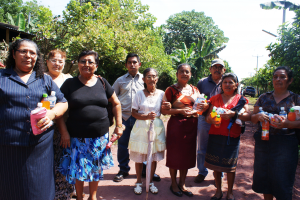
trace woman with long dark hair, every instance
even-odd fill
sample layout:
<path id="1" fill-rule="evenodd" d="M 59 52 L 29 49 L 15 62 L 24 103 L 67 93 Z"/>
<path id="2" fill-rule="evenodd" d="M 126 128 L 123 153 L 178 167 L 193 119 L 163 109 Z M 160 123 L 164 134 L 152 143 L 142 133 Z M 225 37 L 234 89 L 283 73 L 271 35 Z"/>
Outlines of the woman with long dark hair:
<path id="1" fill-rule="evenodd" d="M 44 62 L 38 47 L 33 41 L 26 39 L 18 39 L 10 45 L 9 54 L 6 62 L 7 68 L 0 71 L 0 164 L 0 179 L 1 199 L 17 200 L 21 199 L 28 200 L 53 200 L 55 191 L 54 189 L 53 150 L 53 136 L 54 130 L 53 126 L 49 127 L 51 121 L 61 117 L 67 109 L 68 105 L 64 96 L 49 75 L 44 75 Z M 51 91 L 56 91 L 57 103 L 51 110 L 47 110 L 46 116 L 37 123 L 38 128 L 45 131 L 38 135 L 33 135 L 30 120 L 30 112 L 35 109 L 43 97 L 43 93 L 51 94 Z"/>

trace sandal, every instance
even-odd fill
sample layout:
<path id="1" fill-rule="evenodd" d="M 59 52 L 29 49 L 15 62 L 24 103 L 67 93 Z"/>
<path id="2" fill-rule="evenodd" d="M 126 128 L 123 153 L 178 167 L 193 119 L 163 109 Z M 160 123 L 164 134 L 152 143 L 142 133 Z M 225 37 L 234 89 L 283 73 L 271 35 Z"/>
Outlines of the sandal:
<path id="1" fill-rule="evenodd" d="M 142 186 L 141 188 L 142 184 L 143 183 L 138 183 L 134 184 L 137 186 L 134 188 L 134 193 L 137 195 L 141 195 L 142 193 Z"/>
<path id="2" fill-rule="evenodd" d="M 157 186 L 156 188 L 154 185 L 154 183 L 150 183 L 149 185 L 149 189 L 152 194 L 157 194 L 158 192 Z"/>

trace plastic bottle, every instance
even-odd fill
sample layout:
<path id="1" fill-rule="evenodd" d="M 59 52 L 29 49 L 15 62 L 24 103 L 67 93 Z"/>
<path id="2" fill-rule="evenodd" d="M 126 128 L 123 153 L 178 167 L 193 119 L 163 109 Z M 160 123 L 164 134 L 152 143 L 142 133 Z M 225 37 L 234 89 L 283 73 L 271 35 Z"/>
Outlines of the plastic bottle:
<path id="1" fill-rule="evenodd" d="M 221 120 L 221 119 L 220 115 L 217 115 L 215 119 L 216 124 L 215 125 L 216 128 L 220 128 Z"/>
<path id="2" fill-rule="evenodd" d="M 42 107 L 47 108 L 45 109 L 50 110 L 50 101 L 48 99 L 48 95 L 49 94 L 45 93 L 43 94 L 43 98 L 41 102 L 42 103 Z"/>
<path id="3" fill-rule="evenodd" d="M 216 107 L 213 107 L 213 109 L 210 115 L 211 115 L 211 118 L 215 118 L 213 117 L 217 116 Z"/>
<path id="4" fill-rule="evenodd" d="M 289 113 L 288 114 L 288 120 L 291 121 L 295 121 L 296 120 L 296 116 L 295 109 L 293 108 L 291 108 Z"/>
<path id="5" fill-rule="evenodd" d="M 281 116 L 285 118 L 286 119 L 287 118 L 287 114 L 284 107 L 281 107 L 281 112 L 280 110 L 279 116 Z M 282 128 L 283 130 L 287 130 L 287 128 Z"/>
<path id="6" fill-rule="evenodd" d="M 200 94 L 200 95 L 196 100 L 193 107 L 194 110 L 197 110 L 197 114 L 202 115 L 203 114 L 203 110 L 202 109 L 198 110 L 197 108 L 197 104 L 200 103 L 202 103 L 204 101 L 205 103 L 206 100 L 204 94 Z"/>
<path id="7" fill-rule="evenodd" d="M 55 106 L 56 102 L 56 98 L 57 99 L 55 95 L 56 95 L 56 92 L 55 91 L 51 91 L 51 94 L 48 98 L 49 103 L 50 101 L 50 109 L 51 109 Z"/>
<path id="8" fill-rule="evenodd" d="M 45 116 L 47 112 L 46 108 L 42 107 L 42 103 L 38 103 L 37 106 L 37 108 L 31 111 L 30 118 L 32 129 L 34 135 L 38 135 L 42 133 L 43 131 L 38 128 L 36 124 L 37 124 L 37 123 L 41 118 L 45 117 Z"/>
<path id="9" fill-rule="evenodd" d="M 106 146 L 106 149 L 109 149 L 116 140 L 117 140 L 118 136 L 115 132 L 112 136 L 112 137 L 110 141 Z"/>
<path id="10" fill-rule="evenodd" d="M 268 120 L 265 120 L 262 124 L 262 132 L 261 139 L 264 140 L 269 140 L 269 125 L 270 125 Z M 269 114 L 267 113 L 263 113 L 267 115 Z"/>

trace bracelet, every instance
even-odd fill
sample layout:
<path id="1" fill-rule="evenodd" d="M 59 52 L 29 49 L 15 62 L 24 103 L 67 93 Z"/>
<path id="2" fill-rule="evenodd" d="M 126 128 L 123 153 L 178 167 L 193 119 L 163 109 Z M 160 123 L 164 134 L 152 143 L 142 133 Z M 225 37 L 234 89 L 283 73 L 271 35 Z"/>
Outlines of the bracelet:
<path id="1" fill-rule="evenodd" d="M 115 126 L 118 128 L 122 128 L 124 132 L 125 128 L 125 126 L 126 125 L 120 124 Z"/>

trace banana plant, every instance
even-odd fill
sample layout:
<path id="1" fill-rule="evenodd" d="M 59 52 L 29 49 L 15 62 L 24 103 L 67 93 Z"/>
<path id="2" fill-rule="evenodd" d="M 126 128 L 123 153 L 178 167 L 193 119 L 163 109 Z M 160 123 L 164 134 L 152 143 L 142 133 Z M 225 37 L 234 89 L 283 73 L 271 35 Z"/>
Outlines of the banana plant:
<path id="1" fill-rule="evenodd" d="M 6 14 L 9 24 L 16 26 L 17 26 L 20 28 L 17 30 L 21 31 L 25 31 L 25 18 L 23 14 L 24 13 L 19 13 L 16 17 L 16 19 L 14 20 L 10 13 L 6 13 Z"/>
<path id="2" fill-rule="evenodd" d="M 171 58 L 177 63 L 185 63 L 192 64 L 191 62 L 194 57 L 195 52 L 193 51 L 196 45 L 195 43 L 192 43 L 190 48 L 188 50 L 184 42 L 181 43 L 182 49 L 178 49 L 174 51 L 171 55 Z"/>

